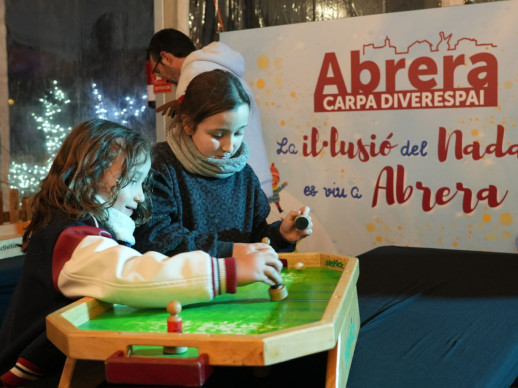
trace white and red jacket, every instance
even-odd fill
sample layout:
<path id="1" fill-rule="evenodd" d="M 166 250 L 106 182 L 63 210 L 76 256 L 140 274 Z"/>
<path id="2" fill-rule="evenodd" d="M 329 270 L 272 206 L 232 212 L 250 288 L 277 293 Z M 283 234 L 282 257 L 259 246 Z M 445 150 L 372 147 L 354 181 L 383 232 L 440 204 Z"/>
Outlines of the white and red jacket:
<path id="1" fill-rule="evenodd" d="M 237 284 L 235 259 L 231 258 L 216 259 L 201 251 L 189 252 L 170 257 L 157 252 L 140 253 L 123 242 L 114 239 L 108 229 L 101 226 L 93 217 L 86 221 L 71 221 L 65 214 L 57 212 L 49 224 L 32 235 L 26 255 L 21 277 L 6 314 L 0 333 L 0 381 L 7 386 L 19 386 L 44 374 L 61 370 L 65 357 L 47 340 L 45 332 L 45 316 L 83 296 L 91 296 L 107 302 L 130 305 L 136 307 L 152 307 L 165 308 L 169 301 L 177 300 L 184 305 L 212 300 L 218 294 L 236 292 Z"/>
<path id="2" fill-rule="evenodd" d="M 118 243 L 104 229 L 87 226 L 76 226 L 68 228 L 61 233 L 55 246 L 52 273 L 54 287 L 68 298 L 76 298 L 87 295 L 108 302 L 128 305 L 136 307 L 164 307 L 173 299 L 178 300 L 182 305 L 210 301 L 217 295 L 223 293 L 235 293 L 237 284 L 234 258 L 216 259 L 201 251 L 188 252 L 169 257 L 157 252 L 149 252 L 142 254 L 131 248 Z"/>

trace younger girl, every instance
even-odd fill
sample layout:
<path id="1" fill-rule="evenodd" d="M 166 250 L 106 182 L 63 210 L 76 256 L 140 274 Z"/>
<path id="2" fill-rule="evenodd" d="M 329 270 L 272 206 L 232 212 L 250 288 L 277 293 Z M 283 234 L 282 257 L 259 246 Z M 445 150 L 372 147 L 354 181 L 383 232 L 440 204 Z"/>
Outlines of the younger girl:
<path id="1" fill-rule="evenodd" d="M 269 225 L 266 220 L 270 210 L 269 200 L 262 190 L 258 179 L 247 162 L 249 151 L 243 137 L 248 121 L 250 101 L 238 78 L 229 72 L 220 69 L 202 73 L 192 79 L 176 109 L 175 123 L 168 133 L 166 141 L 155 145 L 152 175 L 153 214 L 150 222 L 137 229 L 137 249 L 144 250 L 152 249 L 169 255 L 199 249 L 217 257 L 241 257 L 257 249 L 255 243 L 268 236 L 274 250 L 293 251 L 296 241 L 311 234 L 311 221 L 308 229 L 300 231 L 295 228 L 294 221 L 299 214 L 309 212 L 308 207 L 292 211 L 282 220 Z"/>
<path id="2" fill-rule="evenodd" d="M 78 125 L 66 138 L 49 172 L 33 202 L 33 217 L 24 235 L 22 248 L 26 254 L 22 275 L 10 305 L 0 333 L 0 385 L 19 386 L 44 374 L 57 371 L 63 366 L 64 356 L 47 340 L 45 330 L 45 316 L 83 296 L 91 296 L 108 302 L 125 304 L 137 307 L 165 307 L 170 300 L 178 300 L 183 304 L 208 301 L 218 294 L 236 292 L 236 286 L 261 281 L 271 285 L 281 281 L 279 272 L 283 266 L 274 251 L 264 243 L 244 259 L 229 258 L 217 259 L 201 251 L 186 253 L 170 258 L 156 252 L 141 254 L 130 247 L 134 243 L 133 230 L 149 218 L 150 202 L 146 194 L 146 181 L 151 163 L 149 154 L 151 145 L 141 134 L 111 122 L 102 120 L 91 120 Z"/>

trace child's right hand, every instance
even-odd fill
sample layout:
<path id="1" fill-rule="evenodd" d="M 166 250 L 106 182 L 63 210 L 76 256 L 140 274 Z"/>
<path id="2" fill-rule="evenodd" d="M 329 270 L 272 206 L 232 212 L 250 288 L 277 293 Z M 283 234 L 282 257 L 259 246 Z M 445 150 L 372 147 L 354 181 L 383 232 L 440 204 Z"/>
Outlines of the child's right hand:
<path id="1" fill-rule="evenodd" d="M 166 115 L 171 117 L 175 114 L 177 107 L 178 109 L 179 104 L 177 100 L 173 100 L 162 105 L 155 109 L 156 113 L 161 113 L 163 117 L 164 116 Z"/>
<path id="2" fill-rule="evenodd" d="M 272 286 L 283 282 L 280 273 L 283 265 L 279 259 L 277 254 L 272 247 L 267 244 L 257 243 L 254 244 L 243 244 L 246 245 L 251 245 L 249 253 L 241 256 L 235 257 L 236 261 L 237 281 L 239 286 L 246 285 L 255 282 L 260 281 Z"/>

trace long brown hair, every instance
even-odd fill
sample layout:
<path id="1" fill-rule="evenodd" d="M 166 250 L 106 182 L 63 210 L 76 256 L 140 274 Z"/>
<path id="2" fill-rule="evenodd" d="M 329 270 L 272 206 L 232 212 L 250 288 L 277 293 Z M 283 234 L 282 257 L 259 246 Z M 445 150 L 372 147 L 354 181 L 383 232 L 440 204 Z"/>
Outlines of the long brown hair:
<path id="1" fill-rule="evenodd" d="M 32 233 L 47 225 L 51 220 L 52 213 L 57 210 L 65 212 L 71 220 L 85 220 L 93 215 L 103 223 L 108 218 L 106 209 L 114 204 L 120 190 L 130 183 L 133 178 L 132 173 L 134 167 L 146 162 L 150 156 L 152 142 L 141 133 L 110 121 L 99 119 L 92 119 L 77 125 L 65 139 L 53 162 L 47 177 L 42 182 L 40 190 L 35 196 L 32 206 L 32 218 L 23 236 L 22 251 L 26 250 Z M 97 187 L 103 176 L 121 153 L 124 157 L 121 174 L 112 190 L 111 200 L 104 204 L 100 204 L 95 197 Z M 138 226 L 149 220 L 151 213 L 151 205 L 148 185 L 144 184 L 144 191 L 146 200 L 140 203 L 133 216 Z"/>

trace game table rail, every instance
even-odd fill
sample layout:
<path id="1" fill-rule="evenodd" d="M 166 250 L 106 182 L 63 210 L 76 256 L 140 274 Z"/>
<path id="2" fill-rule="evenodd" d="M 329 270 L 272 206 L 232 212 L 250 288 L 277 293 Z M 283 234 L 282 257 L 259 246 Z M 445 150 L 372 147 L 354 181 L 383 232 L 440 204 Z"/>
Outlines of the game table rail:
<path id="1" fill-rule="evenodd" d="M 327 351 L 326 387 L 345 387 L 359 328 L 359 312 L 356 285 L 359 274 L 358 258 L 324 253 L 290 253 L 278 255 L 287 267 L 284 271 L 293 271 L 297 263 L 304 265 L 304 270 L 314 268 L 323 268 L 341 272 L 334 288 L 327 301 L 320 319 L 312 322 L 261 334 L 218 334 L 196 333 L 139 332 L 116 330 L 87 330 L 80 328 L 81 325 L 114 309 L 114 305 L 88 297 L 83 298 L 47 316 L 47 337 L 68 357 L 58 387 L 69 387 L 77 360 L 95 360 L 106 361 L 118 351 L 129 356 L 133 347 L 140 346 L 154 346 L 158 347 L 171 346 L 195 348 L 200 355 L 205 355 L 212 366 L 267 366 L 320 352 Z M 271 303 L 286 304 L 285 300 Z M 293 277 L 299 276 L 295 270 Z M 304 286 L 311 288 L 311 283 Z"/>

